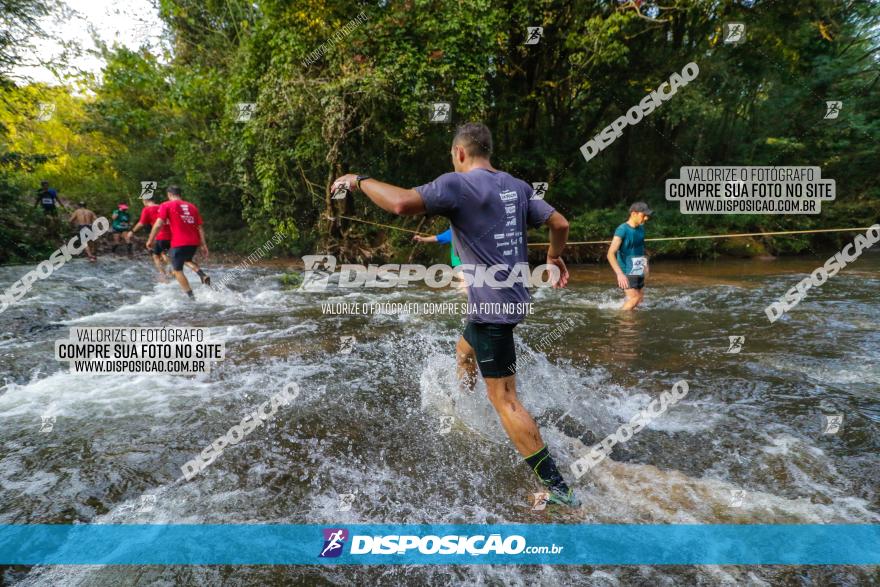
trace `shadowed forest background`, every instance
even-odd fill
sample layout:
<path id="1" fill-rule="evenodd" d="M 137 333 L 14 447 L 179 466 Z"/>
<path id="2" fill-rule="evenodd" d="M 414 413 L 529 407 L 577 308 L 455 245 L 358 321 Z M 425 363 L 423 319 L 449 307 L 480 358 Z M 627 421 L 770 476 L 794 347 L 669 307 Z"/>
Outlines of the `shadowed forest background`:
<path id="1" fill-rule="evenodd" d="M 39 259 L 56 248 L 63 233 L 49 230 L 33 201 L 40 180 L 45 179 L 69 202 L 84 200 L 97 214 L 109 216 L 119 201 L 129 202 L 137 219 L 141 180 L 157 180 L 161 189 L 175 182 L 202 211 L 212 249 L 248 253 L 279 230 L 287 236 L 275 251 L 292 255 L 327 251 L 357 262 L 407 258 L 414 252 L 408 234 L 339 218 L 345 215 L 431 233 L 447 228 L 445 219 L 395 219 L 359 197 L 330 201 L 328 183 L 343 172 L 357 172 L 410 188 L 451 170 L 449 146 L 456 124 L 479 119 L 489 125 L 495 136 L 494 165 L 528 181 L 549 181 L 546 199 L 571 220 L 571 240 L 608 239 L 632 200 L 647 200 L 657 212 L 647 236 L 673 236 L 751 231 L 868 226 L 879 219 L 880 4 L 867 1 L 699 0 L 510 2 L 415 0 L 362 3 L 325 1 L 156 0 L 166 36 L 163 54 L 101 45 L 107 64 L 101 75 L 70 76 L 57 86 L 27 83 L 10 75 L 27 38 L 39 38 L 39 18 L 59 6 L 44 0 L 0 0 L 0 263 Z M 815 165 L 837 182 L 837 199 L 816 216 L 684 215 L 663 198 L 664 182 L 685 165 Z M 679 256 L 782 254 L 810 251 L 851 238 L 832 234 L 795 237 L 674 242 L 651 246 L 651 253 Z M 585 161 L 578 148 L 691 60 L 699 64 L 699 76 L 593 159 Z M 746 41 L 736 45 L 722 43 L 722 25 L 730 20 L 746 23 Z M 429 122 L 432 101 L 452 103 L 452 124 Z M 826 99 L 843 101 L 839 118 L 824 120 Z M 256 103 L 253 119 L 238 123 L 238 103 Z M 584 260 L 598 257 L 600 249 L 581 247 L 568 256 Z M 445 251 L 419 246 L 415 258 L 445 258 Z M 540 43 L 524 45 L 530 26 L 544 27 Z M 41 102 L 56 105 L 50 120 L 37 120 Z M 337 33 L 360 14 L 364 15 L 346 36 Z M 312 64 L 305 61 L 324 44 L 325 50 Z"/>

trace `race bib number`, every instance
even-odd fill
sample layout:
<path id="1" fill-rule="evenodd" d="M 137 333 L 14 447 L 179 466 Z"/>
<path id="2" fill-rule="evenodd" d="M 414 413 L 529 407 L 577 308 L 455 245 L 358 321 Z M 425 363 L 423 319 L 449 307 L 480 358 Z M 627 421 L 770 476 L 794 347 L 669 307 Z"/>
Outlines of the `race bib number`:
<path id="1" fill-rule="evenodd" d="M 54 205 L 54 199 L 50 197 L 43 197 L 42 200 L 42 204 L 45 205 Z"/>
<path id="2" fill-rule="evenodd" d="M 647 264 L 647 257 L 643 256 L 638 257 L 634 257 L 631 259 L 632 265 L 629 275 L 640 276 L 644 275 Z"/>

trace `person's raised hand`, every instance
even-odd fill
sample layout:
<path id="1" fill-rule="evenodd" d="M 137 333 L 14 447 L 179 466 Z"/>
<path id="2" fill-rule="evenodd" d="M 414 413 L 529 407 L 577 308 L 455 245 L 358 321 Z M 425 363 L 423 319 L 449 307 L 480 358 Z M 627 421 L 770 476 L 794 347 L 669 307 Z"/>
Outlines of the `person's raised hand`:
<path id="1" fill-rule="evenodd" d="M 569 279 L 569 272 L 566 265 L 561 257 L 552 257 L 548 255 L 547 258 L 547 264 L 554 266 L 559 269 L 559 277 L 553 282 L 553 288 L 564 288 L 567 286 Z"/>

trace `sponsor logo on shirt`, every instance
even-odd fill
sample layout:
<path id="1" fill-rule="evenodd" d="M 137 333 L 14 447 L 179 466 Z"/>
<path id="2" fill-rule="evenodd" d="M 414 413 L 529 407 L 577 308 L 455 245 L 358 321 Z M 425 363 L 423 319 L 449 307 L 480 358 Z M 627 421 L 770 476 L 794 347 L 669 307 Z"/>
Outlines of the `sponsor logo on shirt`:
<path id="1" fill-rule="evenodd" d="M 505 236 L 502 232 L 501 234 L 494 234 L 494 239 L 496 239 L 496 240 L 505 238 Z"/>
<path id="2" fill-rule="evenodd" d="M 507 191 L 499 193 L 502 202 L 509 202 L 518 200 L 517 192 L 513 191 Z"/>
<path id="3" fill-rule="evenodd" d="M 514 205 L 508 205 L 510 206 L 505 206 L 505 212 L 508 214 L 514 214 L 516 210 L 516 206 Z"/>

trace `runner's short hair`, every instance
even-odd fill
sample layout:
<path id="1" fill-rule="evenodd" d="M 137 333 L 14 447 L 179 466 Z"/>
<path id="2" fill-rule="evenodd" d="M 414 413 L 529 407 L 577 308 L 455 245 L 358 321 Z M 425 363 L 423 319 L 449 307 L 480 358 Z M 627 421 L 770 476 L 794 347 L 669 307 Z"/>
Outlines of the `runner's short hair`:
<path id="1" fill-rule="evenodd" d="M 167 192 L 174 195 L 179 196 L 181 196 L 182 192 L 180 187 L 176 185 L 172 185 L 167 188 Z"/>
<path id="2" fill-rule="evenodd" d="M 458 127 L 453 141 L 453 145 L 457 144 L 463 147 L 466 153 L 472 157 L 490 157 L 493 147 L 491 132 L 487 126 L 482 123 L 467 123 Z"/>

